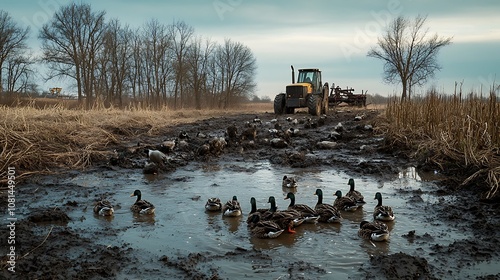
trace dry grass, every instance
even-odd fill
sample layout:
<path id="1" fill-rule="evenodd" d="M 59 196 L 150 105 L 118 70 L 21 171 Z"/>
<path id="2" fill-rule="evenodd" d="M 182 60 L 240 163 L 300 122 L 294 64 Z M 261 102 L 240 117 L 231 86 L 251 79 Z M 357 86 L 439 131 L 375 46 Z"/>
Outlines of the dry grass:
<path id="1" fill-rule="evenodd" d="M 0 127 L 3 134 L 0 140 L 0 166 L 1 170 L 0 183 L 5 181 L 8 166 L 16 167 L 19 178 L 35 173 L 51 172 L 60 168 L 80 169 L 88 166 L 93 162 L 106 158 L 111 152 L 110 146 L 120 143 L 120 139 L 125 136 L 136 137 L 144 134 L 153 136 L 158 134 L 167 127 L 183 123 L 188 123 L 212 117 L 235 114 L 264 112 L 272 110 L 272 104 L 246 104 L 241 106 L 236 110 L 182 110 L 174 111 L 165 109 L 157 111 L 147 110 L 124 110 L 110 109 L 76 110 L 67 109 L 60 105 L 39 109 L 33 106 L 13 107 L 0 107 Z"/>
<path id="2" fill-rule="evenodd" d="M 461 95 L 447 96 L 432 92 L 420 100 L 402 102 L 397 99 L 391 99 L 387 107 L 385 116 L 387 123 L 383 130 L 391 145 L 402 146 L 408 148 L 414 152 L 411 156 L 420 158 L 424 157 L 427 162 L 439 166 L 442 170 L 452 167 L 473 172 L 461 185 L 485 182 L 489 185 L 489 190 L 486 194 L 487 199 L 497 195 L 500 185 L 500 103 L 493 91 L 487 99 L 472 94 L 463 99 Z"/>

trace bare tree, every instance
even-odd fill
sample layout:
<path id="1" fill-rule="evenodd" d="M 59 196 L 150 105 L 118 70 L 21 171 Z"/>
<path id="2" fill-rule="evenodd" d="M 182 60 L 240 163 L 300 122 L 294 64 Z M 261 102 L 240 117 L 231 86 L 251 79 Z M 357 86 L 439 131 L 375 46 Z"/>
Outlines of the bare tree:
<path id="1" fill-rule="evenodd" d="M 183 89 L 186 69 L 185 68 L 185 60 L 186 53 L 188 49 L 189 41 L 193 35 L 194 29 L 182 21 L 178 21 L 173 23 L 170 27 L 170 31 L 173 42 L 172 48 L 173 48 L 175 55 L 175 62 L 174 66 L 175 70 L 174 102 L 174 109 L 177 109 L 178 100 L 180 97 L 180 104 L 183 104 Z"/>
<path id="2" fill-rule="evenodd" d="M 95 76 L 95 72 L 97 64 L 96 57 L 102 46 L 105 29 L 104 19 L 105 15 L 105 11 L 94 12 L 89 4 L 77 4 L 73 3 L 62 7 L 54 15 L 51 21 L 43 26 L 38 37 L 42 40 L 43 60 L 48 63 L 51 72 L 48 79 L 59 76 L 71 77 L 76 81 L 78 93 L 78 100 L 81 102 L 85 94 L 87 108 L 91 107 L 94 88 L 96 83 Z"/>
<path id="3" fill-rule="evenodd" d="M 413 22 L 403 17 L 399 17 L 393 20 L 388 27 L 384 36 L 380 37 L 378 40 L 377 46 L 370 49 L 367 56 L 381 59 L 384 63 L 384 81 L 388 83 L 402 83 L 402 98 L 410 97 L 413 85 L 422 85 L 426 83 L 428 79 L 433 77 L 436 70 L 440 70 L 441 68 L 437 61 L 437 54 L 441 48 L 451 43 L 451 38 L 442 38 L 435 34 L 429 37 L 428 28 L 423 28 L 427 17 L 417 16 Z"/>
<path id="4" fill-rule="evenodd" d="M 141 54 L 143 49 L 142 38 L 140 34 L 140 29 L 136 29 L 138 30 L 133 31 L 131 39 L 132 48 L 131 65 L 131 70 L 129 74 L 129 79 L 131 84 L 132 94 L 133 99 L 135 104 L 137 104 L 136 102 L 140 102 L 139 104 L 144 105 L 143 98 L 143 90 L 144 92 L 143 86 L 142 65 L 143 63 Z"/>
<path id="5" fill-rule="evenodd" d="M 145 25 L 143 40 L 144 48 L 142 52 L 143 60 L 141 67 L 142 73 L 146 87 L 146 91 L 148 95 L 148 102 L 158 108 L 162 105 L 166 105 L 168 88 L 168 83 L 172 75 L 172 60 L 173 55 L 171 50 L 172 42 L 171 34 L 167 31 L 167 27 L 156 20 L 152 20 Z"/>
<path id="6" fill-rule="evenodd" d="M 256 66 L 256 61 L 251 50 L 240 42 L 234 42 L 229 39 L 226 39 L 223 45 L 219 46 L 216 53 L 216 61 L 220 75 L 220 81 L 222 85 L 222 103 L 224 108 L 227 108 L 235 102 L 238 97 L 247 97 L 255 89 L 256 85 L 254 81 Z"/>
<path id="7" fill-rule="evenodd" d="M 7 85 L 7 92 L 25 92 L 29 91 L 32 86 L 32 82 L 34 78 L 35 73 L 33 69 L 33 64 L 36 62 L 32 55 L 28 53 L 29 54 L 25 54 L 9 57 L 6 61 L 6 65 L 7 73 L 6 77 Z"/>
<path id="8" fill-rule="evenodd" d="M 131 58 L 133 54 L 133 33 L 128 26 L 122 27 L 120 23 L 116 18 L 108 23 L 104 37 L 104 41 L 102 50 L 99 56 L 99 67 L 98 71 L 99 77 L 99 87 L 105 96 L 105 101 L 108 103 L 113 103 L 117 101 L 121 108 L 123 105 L 123 96 L 129 83 L 128 78 L 130 77 L 131 65 Z"/>
<path id="9" fill-rule="evenodd" d="M 215 49 L 215 44 L 208 39 L 207 39 L 203 45 L 201 37 L 196 37 L 189 46 L 186 58 L 187 70 L 187 84 L 194 97 L 194 102 L 185 102 L 184 105 L 190 105 L 194 104 L 195 108 L 198 110 L 202 108 L 203 94 L 206 93 L 207 83 L 207 78 L 210 59 Z"/>
<path id="10" fill-rule="evenodd" d="M 4 63 L 10 58 L 9 68 L 17 61 L 16 58 L 19 58 L 21 54 L 27 50 L 26 41 L 29 33 L 30 27 L 22 28 L 16 24 L 8 13 L 0 9 L 0 95 L 4 90 L 2 81 L 4 77 L 2 71 L 4 68 Z"/>

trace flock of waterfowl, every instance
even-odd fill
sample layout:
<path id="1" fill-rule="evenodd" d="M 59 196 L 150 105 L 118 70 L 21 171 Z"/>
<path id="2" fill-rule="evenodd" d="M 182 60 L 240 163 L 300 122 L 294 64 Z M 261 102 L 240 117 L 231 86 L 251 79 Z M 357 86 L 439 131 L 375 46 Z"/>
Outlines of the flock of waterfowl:
<path id="1" fill-rule="evenodd" d="M 335 194 L 336 198 L 333 204 L 323 203 L 323 191 L 319 187 L 314 193 L 317 197 L 317 203 L 313 208 L 305 204 L 297 204 L 294 192 L 288 192 L 286 197 L 290 202 L 286 210 L 277 210 L 275 196 L 268 197 L 269 208 L 258 210 L 256 200 L 253 196 L 250 200 L 251 208 L 246 221 L 252 236 L 259 238 L 276 238 L 285 232 L 295 233 L 294 229 L 304 223 L 339 223 L 343 220 L 342 212 L 351 212 L 356 211 L 366 203 L 363 196 L 355 187 L 354 179 L 349 179 L 350 189 L 344 197 L 339 189 Z M 373 241 L 385 241 L 389 239 L 389 231 L 386 222 L 394 221 L 395 217 L 391 207 L 382 204 L 382 194 L 378 191 L 374 197 L 378 201 L 373 211 L 373 221 L 361 221 L 357 235 L 363 239 Z M 221 212 L 224 217 L 238 217 L 243 215 L 242 207 L 235 194 L 232 199 L 223 204 L 218 197 L 210 197 L 205 204 L 205 210 L 212 212 Z M 137 198 L 130 208 L 132 212 L 145 215 L 155 214 L 155 207 L 152 203 L 142 199 L 141 190 L 136 190 L 129 196 Z M 114 208 L 108 200 L 102 200 L 95 203 L 94 212 L 98 215 L 111 217 L 114 213 Z M 282 186 L 291 189 L 298 187 L 295 178 L 284 175 Z"/>
<path id="2" fill-rule="evenodd" d="M 355 187 L 354 180 L 350 179 L 348 183 L 351 187 L 344 197 L 339 189 L 335 194 L 336 198 L 333 205 L 323 203 L 323 191 L 318 188 L 314 194 L 319 198 L 314 208 L 304 204 L 296 204 L 294 192 L 289 192 L 285 198 L 291 200 L 287 210 L 277 210 L 275 196 L 268 197 L 269 209 L 257 209 L 255 197 L 251 197 L 251 210 L 248 214 L 247 223 L 252 235 L 261 238 L 276 238 L 284 232 L 294 233 L 294 228 L 299 226 L 303 223 L 338 223 L 342 221 L 342 212 L 349 212 L 356 211 L 366 203 L 362 194 Z M 306 129 L 323 125 L 326 117 L 322 116 L 317 119 L 305 118 L 300 120 L 289 117 L 285 120 L 292 127 L 284 129 L 276 118 L 265 124 L 257 117 L 251 121 L 246 122 L 245 127 L 242 132 L 238 134 L 238 129 L 233 123 L 224 130 L 224 136 L 216 137 L 203 135 L 200 131 L 196 136 L 195 155 L 202 156 L 208 154 L 220 154 L 229 142 L 239 146 L 244 142 L 252 143 L 257 137 L 257 126 L 270 127 L 266 134 L 267 138 L 263 138 L 271 147 L 280 148 L 288 146 L 290 142 L 290 138 L 300 134 L 296 124 L 303 124 Z M 143 173 L 157 174 L 159 169 L 167 165 L 170 159 L 168 155 L 176 149 L 187 147 L 190 151 L 193 140 L 186 132 L 182 131 L 174 140 L 166 140 L 156 146 L 142 146 L 139 142 L 135 150 L 141 150 L 149 160 L 144 166 Z M 388 240 L 389 233 L 385 222 L 394 220 L 394 215 L 391 207 L 382 205 L 382 195 L 378 192 L 375 197 L 378 201 L 373 213 L 374 221 L 361 221 L 358 235 L 363 238 L 374 241 Z M 220 211 L 224 217 L 237 217 L 243 215 L 240 203 L 234 195 L 232 199 L 223 204 L 219 198 L 213 197 L 208 199 L 205 205 L 206 211 Z M 151 203 L 142 199 L 140 190 L 135 190 L 131 197 L 136 196 L 137 198 L 130 208 L 134 213 L 149 215 L 154 214 L 155 206 Z M 114 215 L 114 208 L 108 200 L 102 200 L 95 203 L 94 209 L 95 215 L 108 216 Z M 293 189 L 297 187 L 297 182 L 294 177 L 284 175 L 281 186 L 286 189 Z M 327 139 L 337 140 L 343 130 L 342 123 L 338 123 Z M 324 140 L 315 144 L 320 148 L 335 146 L 337 142 Z M 204 138 L 203 142 L 198 142 Z"/>
<path id="3" fill-rule="evenodd" d="M 294 229 L 304 223 L 339 223 L 343 220 L 342 216 L 342 212 L 351 212 L 356 211 L 366 203 L 362 194 L 357 190 L 355 190 L 354 180 L 350 179 L 348 183 L 351 187 L 344 197 L 339 189 L 335 194 L 336 198 L 333 204 L 323 203 L 323 193 L 322 189 L 316 189 L 317 203 L 313 208 L 305 204 L 297 204 L 294 192 L 288 192 L 285 198 L 290 200 L 290 203 L 286 210 L 278 210 L 276 204 L 276 200 L 274 196 L 268 197 L 269 208 L 262 209 L 258 209 L 255 197 L 250 198 L 251 209 L 246 220 L 247 224 L 252 236 L 259 238 L 276 238 L 285 232 L 291 233 L 295 233 Z M 376 192 L 375 198 L 378 202 L 373 211 L 373 221 L 362 221 L 357 234 L 361 238 L 372 241 L 386 241 L 389 237 L 389 231 L 386 222 L 394 221 L 395 217 L 392 208 L 382 204 L 382 196 L 380 192 Z M 216 197 L 212 197 L 208 199 L 205 205 L 205 211 L 216 211 L 221 212 L 224 217 L 238 217 L 244 215 L 239 200 L 234 195 L 232 199 L 223 204 L 220 199 Z M 287 176 L 283 176 L 283 186 L 291 189 L 297 186 L 294 178 Z"/>

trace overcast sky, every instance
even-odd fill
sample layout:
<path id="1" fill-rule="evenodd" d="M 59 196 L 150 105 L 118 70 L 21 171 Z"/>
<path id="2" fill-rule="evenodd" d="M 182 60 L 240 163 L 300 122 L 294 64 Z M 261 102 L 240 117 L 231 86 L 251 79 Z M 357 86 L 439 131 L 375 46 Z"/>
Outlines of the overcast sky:
<path id="1" fill-rule="evenodd" d="M 423 92 L 432 86 L 447 93 L 452 93 L 455 82 L 463 82 L 464 91 L 478 91 L 482 88 L 485 94 L 495 80 L 498 85 L 500 78 L 500 32 L 500 0 L 443 0 L 439 1 L 423 0 L 355 0 L 351 1 L 325 0 L 300 1 L 294 0 L 192 0 L 172 1 L 150 0 L 79 0 L 78 3 L 90 3 L 94 11 L 106 11 L 107 19 L 116 18 L 132 27 L 139 27 L 152 18 L 168 25 L 175 20 L 182 20 L 195 29 L 195 34 L 220 42 L 226 38 L 243 43 L 253 51 L 258 64 L 256 80 L 258 86 L 256 95 L 273 97 L 284 90 L 286 85 L 291 82 L 290 65 L 300 68 L 317 67 L 323 71 L 323 80 L 344 87 L 353 87 L 356 91 L 367 90 L 371 94 L 392 95 L 400 92 L 400 86 L 385 84 L 382 79 L 383 67 L 382 62 L 366 56 L 367 50 L 376 44 L 377 39 L 383 32 L 387 23 L 399 15 L 412 18 L 418 15 L 427 16 L 427 25 L 430 33 L 452 38 L 452 44 L 443 48 L 437 56 L 442 68 L 433 80 L 416 92 Z M 70 1 L 60 0 L 2 0 L 1 9 L 7 12 L 21 24 L 30 25 L 32 40 L 36 40 L 40 28 L 61 5 L 65 5 Z M 52 81 L 42 86 L 55 86 L 62 81 Z"/>

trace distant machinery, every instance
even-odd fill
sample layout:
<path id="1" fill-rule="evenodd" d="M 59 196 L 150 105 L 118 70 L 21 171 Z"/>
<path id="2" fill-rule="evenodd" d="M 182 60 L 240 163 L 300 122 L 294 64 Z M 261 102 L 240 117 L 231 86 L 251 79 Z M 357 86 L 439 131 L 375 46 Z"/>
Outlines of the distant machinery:
<path id="1" fill-rule="evenodd" d="M 53 88 L 49 88 L 49 92 L 53 95 L 57 95 L 55 96 L 59 97 L 62 90 L 63 89 L 59 87 L 55 87 Z"/>

